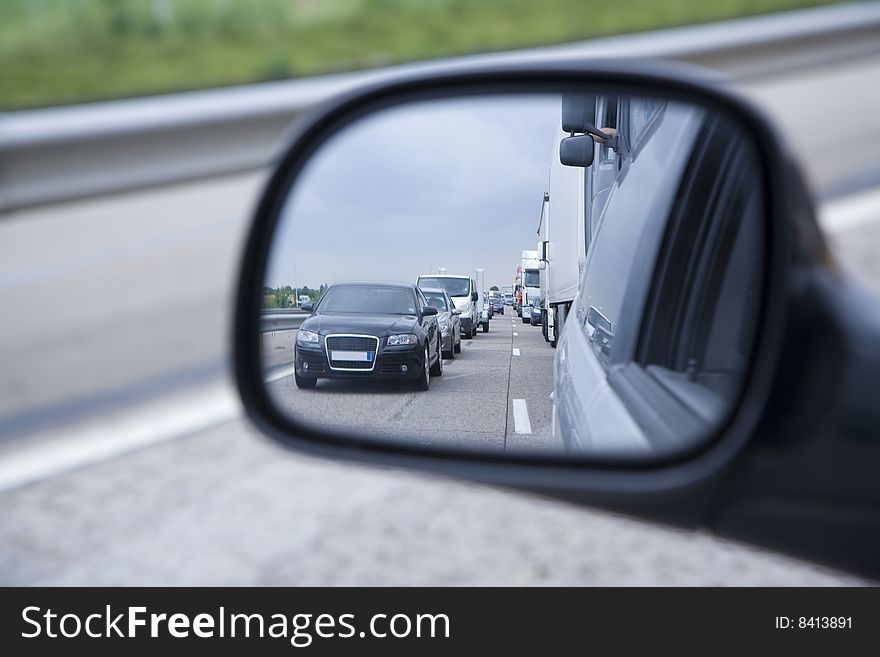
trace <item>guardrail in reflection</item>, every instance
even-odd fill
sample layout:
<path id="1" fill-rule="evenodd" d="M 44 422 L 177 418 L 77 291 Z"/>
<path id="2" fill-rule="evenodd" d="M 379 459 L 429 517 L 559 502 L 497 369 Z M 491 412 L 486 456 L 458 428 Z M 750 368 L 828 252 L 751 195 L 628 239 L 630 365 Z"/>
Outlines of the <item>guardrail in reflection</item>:
<path id="1" fill-rule="evenodd" d="M 299 310 L 272 309 L 272 311 L 261 313 L 260 324 L 261 333 L 298 329 L 310 314 Z"/>

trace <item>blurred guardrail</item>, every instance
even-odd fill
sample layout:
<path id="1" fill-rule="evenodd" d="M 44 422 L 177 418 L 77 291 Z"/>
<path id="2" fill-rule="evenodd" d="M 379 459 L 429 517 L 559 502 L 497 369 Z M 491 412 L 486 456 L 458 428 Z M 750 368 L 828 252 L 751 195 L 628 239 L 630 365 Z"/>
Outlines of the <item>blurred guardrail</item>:
<path id="1" fill-rule="evenodd" d="M 409 71 L 429 70 L 439 65 L 552 60 L 559 57 L 612 58 L 648 57 L 674 59 L 710 67 L 738 79 L 778 74 L 880 52 L 880 3 L 868 2 L 789 12 L 760 17 L 594 40 L 580 43 L 398 66 L 388 69 L 129 100 L 0 114 L 0 211 L 209 176 L 261 168 L 270 162 L 283 131 L 300 112 L 334 94 L 365 82 Z"/>
<path id="2" fill-rule="evenodd" d="M 299 328 L 304 321 L 309 315 L 309 313 L 296 309 L 272 309 L 261 312 L 260 321 L 260 329 L 262 333 L 277 331 L 285 331 Z"/>

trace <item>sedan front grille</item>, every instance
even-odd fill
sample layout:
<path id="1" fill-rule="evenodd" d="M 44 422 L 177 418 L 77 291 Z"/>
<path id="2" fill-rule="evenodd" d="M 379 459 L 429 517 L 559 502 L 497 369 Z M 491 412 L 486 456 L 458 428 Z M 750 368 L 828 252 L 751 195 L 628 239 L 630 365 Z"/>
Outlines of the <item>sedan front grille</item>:
<path id="1" fill-rule="evenodd" d="M 328 335 L 326 339 L 327 348 L 331 350 L 350 351 L 375 351 L 378 344 L 378 338 L 372 336 Z"/>
<path id="2" fill-rule="evenodd" d="M 325 345 L 331 370 L 354 371 L 370 371 L 374 369 L 379 342 L 379 338 L 374 336 L 358 335 L 344 335 L 328 335 L 325 339 Z M 346 352 L 354 354 L 365 354 L 367 359 L 340 358 L 336 355 L 340 352 Z"/>

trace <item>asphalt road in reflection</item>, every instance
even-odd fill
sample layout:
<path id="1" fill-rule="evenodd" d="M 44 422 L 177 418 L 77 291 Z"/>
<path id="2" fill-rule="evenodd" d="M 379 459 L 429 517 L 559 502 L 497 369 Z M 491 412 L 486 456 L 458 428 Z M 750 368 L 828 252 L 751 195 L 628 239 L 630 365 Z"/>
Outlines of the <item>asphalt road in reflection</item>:
<path id="1" fill-rule="evenodd" d="M 491 321 L 489 333 L 479 331 L 476 338 L 462 341 L 462 351 L 452 360 L 444 360 L 443 376 L 431 378 L 429 390 L 421 393 L 402 383 L 321 379 L 314 390 L 299 390 L 290 372 L 294 331 L 265 335 L 263 348 L 267 363 L 273 364 L 268 370 L 270 396 L 282 410 L 293 418 L 317 426 L 415 443 L 500 450 L 508 449 L 547 450 L 554 446 L 551 437 L 551 404 L 549 396 L 553 386 L 553 351 L 544 340 L 540 328 L 523 323 L 510 308 L 502 315 L 496 314 Z"/>

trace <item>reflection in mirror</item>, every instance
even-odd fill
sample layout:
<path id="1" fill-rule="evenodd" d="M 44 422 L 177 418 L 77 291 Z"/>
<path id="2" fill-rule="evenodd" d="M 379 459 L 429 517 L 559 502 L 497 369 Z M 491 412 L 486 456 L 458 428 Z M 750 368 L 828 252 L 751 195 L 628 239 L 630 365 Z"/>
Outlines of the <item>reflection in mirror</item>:
<path id="1" fill-rule="evenodd" d="M 595 88 L 551 93 L 489 94 L 409 101 L 368 114 L 329 135 L 293 182 L 274 235 L 264 279 L 262 357 L 267 391 L 276 406 L 298 422 L 366 437 L 439 447 L 553 452 L 575 456 L 667 456 L 715 436 L 741 394 L 757 330 L 764 255 L 762 201 L 758 163 L 750 137 L 735 121 L 692 104 L 644 95 L 632 96 Z"/>

